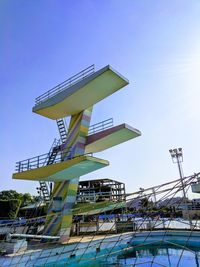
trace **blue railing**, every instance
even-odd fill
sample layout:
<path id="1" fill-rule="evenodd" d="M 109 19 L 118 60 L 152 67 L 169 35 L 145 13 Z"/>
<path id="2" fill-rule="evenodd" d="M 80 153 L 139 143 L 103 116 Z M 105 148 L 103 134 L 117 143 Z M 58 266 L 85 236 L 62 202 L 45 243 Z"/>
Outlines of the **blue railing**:
<path id="1" fill-rule="evenodd" d="M 49 165 L 72 159 L 83 156 L 93 156 L 93 153 L 87 153 L 79 155 L 73 156 L 72 148 L 71 147 L 69 148 L 59 152 L 54 159 L 51 164 L 48 164 L 48 161 L 51 156 L 51 153 L 47 153 L 21 161 L 17 162 L 16 165 L 15 171 L 19 173 L 20 172 L 22 172 L 38 168 L 48 165 Z"/>
<path id="2" fill-rule="evenodd" d="M 52 152 L 51 152 L 44 154 L 27 159 L 16 163 L 16 167 L 15 171 L 17 172 L 21 172 L 38 168 L 48 165 L 49 164 L 47 164 L 50 158 L 51 156 L 52 158 Z M 62 151 L 59 151 L 56 155 L 51 164 L 57 163 L 63 161 L 63 155 L 69 159 L 72 158 L 71 152 L 71 148 L 69 148 Z"/>
<path id="3" fill-rule="evenodd" d="M 113 127 L 113 118 L 108 118 L 110 119 L 105 120 L 90 126 L 89 129 L 88 135 L 91 135 L 95 133 L 100 132 L 109 128 Z"/>
<path id="4" fill-rule="evenodd" d="M 75 84 L 81 80 L 84 79 L 94 73 L 95 69 L 95 68 L 94 64 L 93 64 L 80 72 L 73 76 L 56 86 L 46 92 L 35 99 L 35 105 L 37 105 L 43 102 L 61 92 L 67 88 Z"/>

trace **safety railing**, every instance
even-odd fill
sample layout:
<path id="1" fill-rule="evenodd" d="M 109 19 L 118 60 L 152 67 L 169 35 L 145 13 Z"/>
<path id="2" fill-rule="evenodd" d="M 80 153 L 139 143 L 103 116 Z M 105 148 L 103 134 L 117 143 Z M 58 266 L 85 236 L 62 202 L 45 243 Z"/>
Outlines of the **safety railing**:
<path id="1" fill-rule="evenodd" d="M 52 151 L 48 153 L 44 154 L 34 157 L 21 161 L 17 162 L 16 165 L 15 171 L 17 172 L 21 172 L 38 168 L 45 166 L 46 166 L 48 161 L 52 155 Z M 52 164 L 57 163 L 63 161 L 63 155 L 69 159 L 72 158 L 71 152 L 71 148 L 69 148 L 62 151 L 59 151 L 55 157 L 52 163 Z"/>
<path id="2" fill-rule="evenodd" d="M 112 127 L 113 125 L 113 118 L 108 118 L 110 119 L 105 120 L 90 126 L 89 129 L 88 135 L 92 135 L 93 134 L 107 129 Z"/>
<path id="3" fill-rule="evenodd" d="M 49 158 L 51 157 L 51 153 L 48 153 L 44 154 L 34 157 L 21 161 L 17 162 L 16 165 L 15 171 L 19 173 L 20 172 L 22 172 L 38 168 L 48 165 L 47 163 Z M 93 153 L 87 153 L 79 155 L 73 155 L 72 149 L 71 147 L 69 148 L 59 152 L 56 156 L 52 163 L 49 165 L 72 159 L 83 156 L 89 156 L 93 157 Z"/>
<path id="4" fill-rule="evenodd" d="M 84 79 L 94 73 L 95 69 L 95 68 L 94 64 L 93 64 L 75 75 L 69 78 L 63 82 L 54 87 L 46 92 L 35 99 L 35 105 L 37 105 L 43 102 L 61 92 L 67 88 L 75 84 L 81 80 Z"/>

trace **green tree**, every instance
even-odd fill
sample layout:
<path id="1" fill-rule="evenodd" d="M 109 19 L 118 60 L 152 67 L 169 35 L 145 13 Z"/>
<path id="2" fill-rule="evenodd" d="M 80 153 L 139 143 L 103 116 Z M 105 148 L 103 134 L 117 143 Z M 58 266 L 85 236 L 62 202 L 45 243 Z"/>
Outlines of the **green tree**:
<path id="1" fill-rule="evenodd" d="M 15 199 L 20 200 L 21 204 L 21 206 L 24 206 L 29 204 L 32 203 L 36 202 L 36 200 L 37 198 L 30 195 L 30 193 L 24 193 L 24 194 L 16 192 L 15 190 L 3 190 L 5 191 L 0 191 L 0 200 L 6 200 Z"/>
<path id="2" fill-rule="evenodd" d="M 29 193 L 24 193 L 26 194 L 23 194 L 22 199 L 22 203 L 23 207 L 25 205 L 27 205 L 33 202 L 33 198 Z"/>
<path id="3" fill-rule="evenodd" d="M 22 202 L 18 199 L 11 199 L 7 200 L 0 200 L 0 219 L 15 219 L 17 216 L 21 203 Z"/>
<path id="4" fill-rule="evenodd" d="M 1 191 L 0 194 L 0 199 L 3 200 L 17 199 L 22 200 L 23 194 L 19 193 L 14 190 L 3 190 L 5 191 Z"/>

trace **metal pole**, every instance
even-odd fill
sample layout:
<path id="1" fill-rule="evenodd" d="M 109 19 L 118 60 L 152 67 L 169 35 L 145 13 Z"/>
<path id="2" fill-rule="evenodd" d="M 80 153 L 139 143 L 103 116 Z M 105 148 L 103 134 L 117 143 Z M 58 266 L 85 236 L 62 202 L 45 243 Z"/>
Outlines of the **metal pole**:
<path id="1" fill-rule="evenodd" d="M 17 237 L 22 238 L 27 238 L 42 239 L 50 239 L 57 240 L 61 237 L 59 236 L 55 236 L 39 235 L 23 234 L 8 234 L 8 237 L 15 238 Z"/>
<path id="2" fill-rule="evenodd" d="M 156 201 L 157 203 L 156 196 L 155 187 L 154 189 L 153 187 L 152 191 L 154 199 L 155 206 L 156 208 Z"/>
<path id="3" fill-rule="evenodd" d="M 184 185 L 183 180 L 183 173 L 181 168 L 181 164 L 179 159 L 177 156 L 177 161 L 179 173 L 181 181 L 183 194 L 184 199 L 186 200 L 186 194 Z"/>
<path id="4" fill-rule="evenodd" d="M 183 172 L 181 167 L 181 163 L 180 162 L 179 157 L 177 157 L 177 161 L 179 172 L 180 177 L 181 181 L 183 196 L 183 202 L 185 207 L 186 215 L 187 218 L 189 222 L 191 228 L 192 225 L 192 222 L 190 218 L 189 211 L 187 203 L 187 199 L 186 195 L 185 188 L 183 180 Z"/>
<path id="5" fill-rule="evenodd" d="M 187 203 L 187 199 L 186 195 L 185 188 L 183 180 L 184 177 L 181 163 L 183 160 L 182 148 L 178 148 L 178 149 L 169 150 L 170 153 L 172 158 L 173 163 L 177 163 L 180 177 L 182 187 L 183 197 L 183 201 L 186 213 L 186 215 L 190 225 L 191 228 L 192 226 L 192 222 L 190 218 L 189 211 Z"/>

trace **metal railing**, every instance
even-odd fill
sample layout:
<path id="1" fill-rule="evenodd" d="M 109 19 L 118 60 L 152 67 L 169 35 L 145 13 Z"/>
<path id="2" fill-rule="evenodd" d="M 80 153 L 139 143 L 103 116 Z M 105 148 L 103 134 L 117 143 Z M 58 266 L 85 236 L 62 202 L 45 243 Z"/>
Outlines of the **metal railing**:
<path id="1" fill-rule="evenodd" d="M 57 148 L 59 150 L 61 144 L 61 140 L 56 138 L 55 138 L 49 151 L 50 152 L 45 154 L 47 155 L 48 154 L 51 156 L 53 152 L 53 150 Z M 46 157 L 46 160 L 43 165 L 46 165 L 50 157 Z"/>
<path id="2" fill-rule="evenodd" d="M 20 172 L 21 172 L 38 168 L 42 167 L 47 165 L 48 159 L 51 157 L 52 153 L 53 152 L 49 152 L 49 153 L 44 154 L 34 157 L 21 161 L 17 162 L 16 165 L 15 171 Z M 71 155 L 71 148 L 66 149 L 68 150 L 59 151 L 54 160 L 52 164 L 57 163 L 63 161 L 63 155 L 66 155 L 64 156 L 69 158 L 68 159 L 72 158 Z"/>
<path id="3" fill-rule="evenodd" d="M 110 119 L 105 120 L 90 126 L 89 129 L 88 135 L 91 135 L 95 133 L 100 132 L 107 129 L 112 127 L 113 125 L 113 118 L 108 118 Z"/>
<path id="4" fill-rule="evenodd" d="M 38 168 L 48 165 L 47 163 L 49 158 L 51 155 L 51 153 L 48 153 L 44 154 L 34 157 L 21 161 L 17 162 L 16 165 L 15 171 L 19 173 L 20 172 L 22 172 Z M 72 152 L 72 148 L 71 147 L 69 148 L 59 152 L 54 160 L 52 164 L 58 163 L 64 161 L 69 160 L 83 156 L 89 156 L 93 157 L 93 153 L 87 153 L 74 156 Z"/>
<path id="5" fill-rule="evenodd" d="M 109 119 L 102 121 L 98 123 L 94 124 L 89 127 L 88 135 L 91 135 L 95 133 L 100 132 L 102 131 L 110 128 L 113 127 L 114 123 L 113 120 L 113 118 L 109 118 Z M 62 143 L 61 139 L 59 139 L 55 141 L 59 142 L 57 143 L 61 145 Z"/>
<path id="6" fill-rule="evenodd" d="M 93 64 L 75 75 L 69 78 L 63 82 L 54 87 L 41 95 L 35 99 L 35 105 L 37 105 L 43 102 L 61 92 L 65 89 L 75 84 L 81 80 L 84 79 L 94 73 L 95 69 L 95 68 L 94 64 Z"/>

